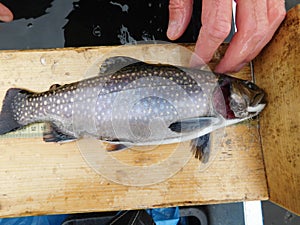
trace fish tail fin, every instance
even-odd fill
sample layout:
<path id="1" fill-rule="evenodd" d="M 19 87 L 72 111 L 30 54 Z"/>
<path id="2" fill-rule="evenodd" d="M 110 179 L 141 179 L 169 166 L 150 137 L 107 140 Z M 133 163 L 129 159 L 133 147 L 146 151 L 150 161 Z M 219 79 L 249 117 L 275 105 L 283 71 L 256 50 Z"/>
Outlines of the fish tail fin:
<path id="1" fill-rule="evenodd" d="M 15 97 L 21 93 L 26 95 L 27 91 L 26 91 L 22 89 L 14 88 L 12 88 L 8 90 L 5 97 L 3 101 L 2 109 L 0 115 L 0 135 L 16 130 L 24 126 L 20 124 L 15 119 L 14 114 L 12 106 L 15 100 Z"/>

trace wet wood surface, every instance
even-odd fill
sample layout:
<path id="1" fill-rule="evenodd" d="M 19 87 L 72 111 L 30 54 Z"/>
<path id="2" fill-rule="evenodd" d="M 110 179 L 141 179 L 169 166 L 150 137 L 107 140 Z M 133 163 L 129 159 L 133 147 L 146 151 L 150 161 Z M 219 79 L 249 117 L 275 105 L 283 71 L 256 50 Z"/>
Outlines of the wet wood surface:
<path id="1" fill-rule="evenodd" d="M 300 215 L 300 44 L 300 5 L 287 12 L 287 17 L 281 26 L 276 36 L 267 47 L 254 62 L 254 68 L 257 82 L 259 86 L 268 90 L 268 106 L 263 112 L 261 116 L 261 132 L 263 149 L 270 196 L 270 200 Z"/>
<path id="2" fill-rule="evenodd" d="M 31 138 L 15 138 L 9 137 L 0 139 L 0 217 L 8 217 L 29 215 L 105 211 L 159 207 L 206 204 L 249 200 L 268 199 L 268 194 L 257 120 L 251 120 L 222 130 L 221 139 L 214 139 L 213 146 L 215 158 L 206 169 L 199 161 L 191 157 L 187 145 L 180 146 L 183 151 L 177 151 L 174 163 L 164 164 L 174 153 L 179 146 L 173 145 L 166 145 L 150 151 L 132 150 L 124 151 L 111 156 L 114 160 L 146 172 L 134 174 L 118 168 L 118 164 L 111 164 L 106 167 L 117 175 L 113 182 L 109 176 L 98 173 L 85 162 L 79 149 L 84 143 L 68 143 L 64 144 L 44 143 L 41 137 Z M 142 46 L 128 46 L 121 49 L 117 47 L 108 47 L 19 51 L 0 51 L 0 103 L 9 87 L 23 87 L 31 90 L 40 91 L 46 90 L 53 84 L 64 84 L 83 79 L 86 75 L 86 71 L 93 71 L 94 66 L 109 56 L 122 54 L 148 61 L 154 60 L 179 65 L 188 65 L 189 51 L 178 46 L 168 45 Z M 248 64 L 241 72 L 233 75 L 242 78 L 251 80 L 250 68 Z M 220 48 L 211 64 L 211 68 L 218 61 L 226 48 L 225 44 Z M 147 171 L 143 169 L 154 164 L 166 166 Z M 123 185 L 125 180 L 131 180 L 131 185 Z M 142 185 L 143 178 L 152 184 Z M 163 176 L 169 176 L 169 179 L 157 179 Z M 140 186 L 134 186 L 137 179 Z M 174 168 L 175 164 L 185 164 Z M 168 168 L 173 171 L 168 175 Z M 188 162 L 182 163 L 183 158 Z"/>

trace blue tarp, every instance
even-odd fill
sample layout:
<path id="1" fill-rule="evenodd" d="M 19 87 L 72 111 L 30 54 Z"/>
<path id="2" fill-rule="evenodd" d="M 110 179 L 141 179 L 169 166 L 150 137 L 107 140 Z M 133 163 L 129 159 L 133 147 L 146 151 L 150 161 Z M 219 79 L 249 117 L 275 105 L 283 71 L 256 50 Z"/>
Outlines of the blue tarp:
<path id="1" fill-rule="evenodd" d="M 0 219 L 0 225 L 61 225 L 68 215 L 50 215 L 48 216 L 32 216 L 28 217 L 12 218 L 8 218 Z"/>
<path id="2" fill-rule="evenodd" d="M 50 215 L 48 216 L 32 216 L 28 217 L 12 218 L 8 218 L 0 219 L 0 225 L 61 225 L 68 215 Z M 178 207 L 174 207 L 170 208 L 147 209 L 148 214 L 152 217 L 156 225 L 177 225 L 179 221 L 180 217 L 180 212 Z"/>
<path id="3" fill-rule="evenodd" d="M 171 208 L 165 208 L 151 209 L 147 210 L 148 214 L 150 214 L 156 224 L 157 225 L 177 225 L 179 221 L 180 217 L 179 207 L 173 207 Z"/>

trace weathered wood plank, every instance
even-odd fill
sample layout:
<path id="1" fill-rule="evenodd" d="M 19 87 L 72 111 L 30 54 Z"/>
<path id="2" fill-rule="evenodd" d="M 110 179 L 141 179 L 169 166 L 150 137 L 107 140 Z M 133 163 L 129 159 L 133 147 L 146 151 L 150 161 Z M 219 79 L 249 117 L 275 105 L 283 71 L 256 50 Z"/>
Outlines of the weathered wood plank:
<path id="1" fill-rule="evenodd" d="M 14 138 L 0 139 L 0 217 L 27 215 L 100 211 L 157 207 L 163 207 L 175 205 L 188 205 L 263 199 L 267 199 L 268 195 L 263 161 L 258 130 L 257 121 L 253 120 L 225 129 L 223 138 L 218 144 L 216 157 L 212 164 L 203 172 L 199 171 L 199 162 L 193 158 L 174 176 L 160 183 L 141 187 L 120 185 L 111 181 L 98 174 L 85 163 L 79 151 L 76 143 L 59 144 L 45 143 L 39 138 Z M 21 51 L 6 51 L 0 52 L 0 99 L 2 100 L 7 89 L 11 87 L 25 87 L 32 90 L 42 91 L 48 89 L 51 84 L 58 83 L 67 83 L 82 79 L 85 72 L 95 61 L 99 57 L 105 58 L 111 52 L 118 51 L 116 47 L 99 47 L 93 48 Z M 188 54 L 180 48 L 175 46 L 165 45 L 161 46 L 126 46 L 126 54 L 142 59 L 155 59 L 159 61 L 180 65 L 188 65 Z M 174 151 L 174 145 L 164 146 L 153 152 L 137 152 L 132 150 L 120 152 L 120 156 L 114 156 L 130 164 L 152 163 L 160 160 L 161 155 L 157 151 L 167 152 L 166 157 Z M 251 79 L 249 66 L 235 76 Z M 211 64 L 212 68 L 226 47 L 222 46 Z M 161 171 L 153 171 L 152 177 L 161 175 Z M 111 165 L 112 170 L 117 168 Z"/>
<path id="2" fill-rule="evenodd" d="M 275 37 L 271 42 L 254 62 L 254 68 L 257 84 L 268 91 L 268 100 L 269 104 L 262 114 L 261 119 L 261 132 L 263 149 L 266 168 L 267 178 L 269 186 L 270 199 L 276 203 L 300 215 L 300 44 L 300 4 L 298 6 L 289 11 L 286 18 Z"/>

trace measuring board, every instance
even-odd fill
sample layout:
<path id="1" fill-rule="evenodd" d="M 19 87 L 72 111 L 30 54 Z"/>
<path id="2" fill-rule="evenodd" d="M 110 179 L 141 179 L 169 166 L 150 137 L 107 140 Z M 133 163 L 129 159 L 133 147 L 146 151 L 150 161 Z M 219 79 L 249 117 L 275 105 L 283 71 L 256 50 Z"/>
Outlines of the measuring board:
<path id="1" fill-rule="evenodd" d="M 45 123 L 36 123 L 31 125 L 30 125 L 23 128 L 19 130 L 17 130 L 13 132 L 8 133 L 4 135 L 0 135 L 0 139 L 13 138 L 29 138 L 42 137 L 45 129 Z"/>

